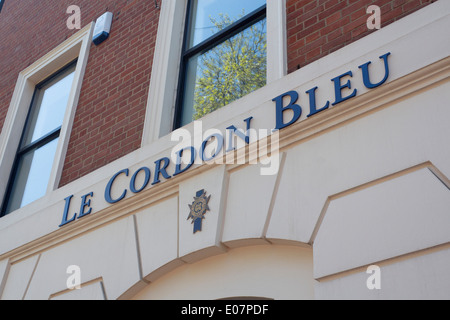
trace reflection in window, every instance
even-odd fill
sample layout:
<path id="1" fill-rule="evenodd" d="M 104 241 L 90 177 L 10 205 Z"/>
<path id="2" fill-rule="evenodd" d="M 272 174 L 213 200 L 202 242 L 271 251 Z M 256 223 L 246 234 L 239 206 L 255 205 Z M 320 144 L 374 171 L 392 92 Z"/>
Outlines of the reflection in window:
<path id="1" fill-rule="evenodd" d="M 266 4 L 266 0 L 197 0 L 192 3 L 192 14 L 191 19 L 193 24 L 191 28 L 188 32 L 188 47 L 191 48 L 195 46 L 227 27 L 239 20 L 244 16 Z"/>
<path id="2" fill-rule="evenodd" d="M 2 216 L 22 207 L 44 196 L 46 192 L 54 160 L 55 154 L 74 76 L 75 67 L 75 63 L 71 63 L 67 68 L 37 86 L 36 87 L 33 99 L 24 130 L 22 140 L 17 153 L 15 162 L 5 199 L 2 208 Z"/>
<path id="3" fill-rule="evenodd" d="M 175 126 L 179 127 L 198 119 L 265 85 L 267 68 L 266 13 L 265 1 L 257 0 L 230 0 L 226 1 L 210 0 L 192 0 L 189 4 L 188 30 L 186 32 L 185 46 L 182 62 L 182 71 L 178 101 L 178 106 Z"/>

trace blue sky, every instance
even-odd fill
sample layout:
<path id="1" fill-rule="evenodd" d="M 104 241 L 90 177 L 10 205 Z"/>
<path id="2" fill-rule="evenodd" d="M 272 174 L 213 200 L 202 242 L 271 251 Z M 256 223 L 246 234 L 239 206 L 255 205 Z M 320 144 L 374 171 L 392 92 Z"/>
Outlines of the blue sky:
<path id="1" fill-rule="evenodd" d="M 245 10 L 245 13 L 249 13 L 260 7 L 267 2 L 264 0 L 196 0 L 198 6 L 197 9 L 197 14 L 195 18 L 195 32 L 193 45 L 195 45 L 206 39 L 212 35 L 214 29 L 212 24 L 210 18 L 219 18 L 220 14 L 228 14 L 232 20 L 238 17 L 242 14 L 242 10 Z"/>

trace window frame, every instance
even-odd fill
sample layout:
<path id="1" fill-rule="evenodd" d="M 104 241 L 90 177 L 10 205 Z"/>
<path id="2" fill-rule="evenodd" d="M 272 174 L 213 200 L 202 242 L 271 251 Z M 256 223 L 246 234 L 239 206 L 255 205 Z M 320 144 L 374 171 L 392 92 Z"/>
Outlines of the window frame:
<path id="1" fill-rule="evenodd" d="M 142 147 L 156 142 L 162 137 L 166 136 L 173 132 L 178 88 L 179 83 L 180 69 L 188 6 L 188 0 L 166 0 L 162 2 L 151 75 L 144 126 L 141 143 Z M 271 0 L 266 2 L 267 28 L 267 85 L 277 81 L 287 75 L 287 51 L 286 0 Z"/>
<path id="2" fill-rule="evenodd" d="M 23 133 L 36 86 L 74 60 L 78 59 L 73 81 L 56 149 L 55 158 L 51 170 L 49 182 L 43 197 L 25 206 L 14 211 L 14 214 L 3 215 L 2 220 L 10 217 L 14 220 L 34 213 L 35 209 L 51 200 L 51 193 L 58 189 L 76 110 L 92 41 L 92 36 L 95 24 L 91 22 L 69 38 L 37 60 L 19 73 L 12 97 L 0 136 L 0 180 L 6 183 L 0 183 L 0 201 L 4 199 L 6 194 L 9 180 L 16 158 L 17 151 L 20 147 Z"/>
<path id="3" fill-rule="evenodd" d="M 20 140 L 8 181 L 6 191 L 0 203 L 0 218 L 1 218 L 15 211 L 7 212 L 10 202 L 10 198 L 13 192 L 13 187 L 18 175 L 20 161 L 25 155 L 42 147 L 61 137 L 62 128 L 62 124 L 56 128 L 40 137 L 36 140 L 24 145 L 26 137 L 27 130 L 29 127 L 35 106 L 35 101 L 40 90 L 47 84 L 55 78 L 74 66 L 78 63 L 78 58 L 75 59 L 53 74 L 36 85 L 34 90 L 33 97 L 30 104 L 26 120 L 22 132 Z M 45 188 L 49 187 L 46 184 Z M 51 182 L 48 180 L 47 184 Z"/>
<path id="4" fill-rule="evenodd" d="M 259 22 L 267 17 L 267 3 L 254 10 L 239 20 L 192 47 L 188 49 L 188 41 L 193 21 L 192 20 L 194 7 L 193 2 L 196 0 L 188 0 L 186 14 L 186 18 L 180 62 L 177 94 L 174 113 L 172 130 L 176 130 L 182 126 L 181 124 L 183 111 L 184 94 L 186 89 L 187 67 L 189 60 L 198 54 L 204 53 L 218 46 L 227 40 L 237 35 L 249 27 Z"/>

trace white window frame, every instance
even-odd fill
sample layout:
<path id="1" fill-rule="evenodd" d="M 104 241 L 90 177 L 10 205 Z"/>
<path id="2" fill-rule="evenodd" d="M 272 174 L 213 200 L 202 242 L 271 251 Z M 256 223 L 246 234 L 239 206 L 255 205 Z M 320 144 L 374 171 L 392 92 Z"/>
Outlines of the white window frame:
<path id="1" fill-rule="evenodd" d="M 73 122 L 88 58 L 90 46 L 91 46 L 94 23 L 90 23 L 68 39 L 19 73 L 15 88 L 0 136 L 0 182 L 0 198 L 3 202 L 7 190 L 8 182 L 27 117 L 36 85 L 55 73 L 74 60 L 78 59 L 73 81 L 63 122 L 53 165 L 46 193 L 47 195 L 58 188 L 70 137 Z"/>
<path id="2" fill-rule="evenodd" d="M 175 104 L 181 53 L 183 40 L 187 6 L 187 0 L 166 0 L 162 2 L 153 63 L 151 79 L 141 146 L 147 145 L 172 132 L 173 120 L 175 109 Z M 286 5 L 286 0 L 267 0 L 267 85 L 287 75 Z"/>

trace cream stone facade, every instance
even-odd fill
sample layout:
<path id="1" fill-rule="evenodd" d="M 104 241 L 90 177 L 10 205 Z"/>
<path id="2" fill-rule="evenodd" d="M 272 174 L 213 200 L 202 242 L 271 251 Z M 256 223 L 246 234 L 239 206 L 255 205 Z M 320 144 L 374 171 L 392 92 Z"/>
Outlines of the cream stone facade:
<path id="1" fill-rule="evenodd" d="M 297 92 L 303 113 L 296 122 L 279 131 L 279 170 L 273 175 L 261 175 L 262 163 L 196 164 L 181 174 L 165 178 L 137 193 L 130 191 L 130 181 L 136 172 L 135 188 L 144 184 L 141 168 L 149 166 L 154 180 L 155 162 L 172 156 L 178 141 L 171 141 L 172 133 L 157 138 L 152 122 L 164 118 L 163 105 L 150 105 L 159 99 L 149 99 L 147 115 L 148 129 L 141 148 L 65 186 L 51 191 L 43 198 L 3 218 L 0 227 L 0 299 L 216 299 L 247 297 L 279 299 L 450 299 L 450 293 L 450 94 L 450 1 L 438 1 L 291 74 L 279 77 L 260 89 L 203 118 L 203 130 L 216 129 L 224 133 L 230 125 L 245 129 L 245 119 L 252 117 L 251 128 L 271 130 L 276 127 L 276 97 L 291 91 Z M 199 189 L 211 196 L 201 231 L 194 234 L 188 207 Z M 378 83 L 386 73 L 381 56 L 389 53 L 389 76 L 386 82 L 372 90 L 365 87 L 360 66 L 370 61 L 371 83 Z M 315 87 L 318 109 L 330 101 L 330 108 L 309 117 L 307 91 Z M 67 268 L 74 265 L 81 271 L 81 289 L 69 290 Z M 369 289 L 367 268 L 372 265 L 380 267 L 381 289 Z M 342 78 L 340 93 L 347 98 L 356 89 L 355 96 L 333 106 L 336 97 L 335 78 L 350 71 L 353 76 Z M 67 218 L 75 220 L 60 227 L 66 207 Z M 105 191 L 114 199 L 124 198 L 114 203 L 107 203 Z M 258 141 L 252 140 L 246 150 L 247 157 Z M 176 170 L 173 160 L 166 170 L 172 175 Z M 289 110 L 284 113 L 285 124 L 293 117 Z M 194 133 L 194 123 L 180 129 Z M 89 209 L 91 214 L 77 218 Z"/>

